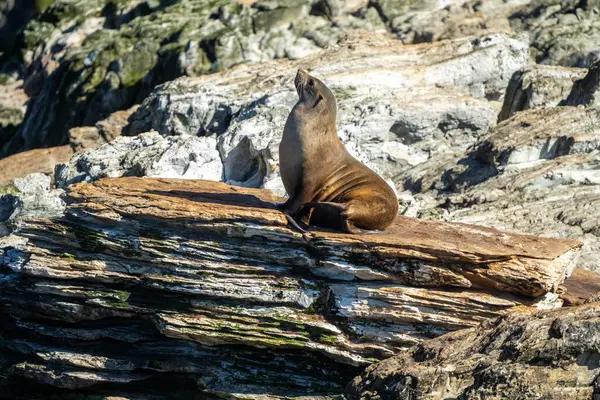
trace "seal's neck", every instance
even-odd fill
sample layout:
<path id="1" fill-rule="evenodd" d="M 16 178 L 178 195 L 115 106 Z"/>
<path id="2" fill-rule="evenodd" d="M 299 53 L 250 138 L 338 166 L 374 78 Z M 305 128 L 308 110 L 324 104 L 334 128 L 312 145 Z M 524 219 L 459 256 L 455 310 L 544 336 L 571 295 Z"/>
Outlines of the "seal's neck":
<path id="1" fill-rule="evenodd" d="M 308 141 L 318 141 L 328 139 L 338 138 L 337 134 L 336 109 L 316 112 L 306 103 L 298 102 L 294 107 L 289 117 L 293 119 L 293 121 L 298 130 L 298 132 L 302 139 Z"/>

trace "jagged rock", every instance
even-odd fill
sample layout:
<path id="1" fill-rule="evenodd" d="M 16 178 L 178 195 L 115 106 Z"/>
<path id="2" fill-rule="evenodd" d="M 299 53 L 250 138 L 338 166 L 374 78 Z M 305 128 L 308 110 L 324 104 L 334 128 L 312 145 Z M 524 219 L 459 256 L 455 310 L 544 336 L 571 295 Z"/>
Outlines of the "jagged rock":
<path id="1" fill-rule="evenodd" d="M 512 32 L 508 17 L 523 5 L 531 0 L 485 1 L 446 0 L 441 1 L 411 2 L 412 9 L 397 15 L 390 20 L 390 28 L 404 43 L 414 43 L 429 42 L 447 39 L 452 39 L 472 35 L 480 35 L 487 32 Z"/>
<path id="2" fill-rule="evenodd" d="M 600 303 L 593 303 L 588 305 L 543 312 L 517 312 L 492 322 L 483 323 L 480 327 L 459 331 L 424 343 L 371 367 L 360 377 L 355 378 L 346 390 L 348 400 L 365 399 L 437 399 L 460 398 L 478 399 L 483 398 L 514 399 L 538 398 L 551 399 L 591 399 L 599 396 L 598 381 L 599 368 L 597 344 L 599 340 Z"/>
<path id="3" fill-rule="evenodd" d="M 130 115 L 138 108 L 138 104 L 126 110 L 118 111 L 110 115 L 107 119 L 100 121 L 93 126 L 89 127 L 80 127 L 69 129 L 69 144 L 76 153 L 86 149 L 93 149 L 98 147 L 103 144 L 110 142 L 121 135 L 123 127 L 127 125 Z"/>
<path id="4" fill-rule="evenodd" d="M 518 235 L 467 225 L 425 221 L 400 217 L 390 234 L 352 235 L 314 231 L 302 235 L 288 228 L 286 219 L 273 203 L 282 200 L 268 191 L 235 187 L 209 181 L 121 178 L 74 185 L 68 189 L 66 214 L 61 218 L 28 220 L 12 235 L 0 240 L 1 291 L 0 326 L 0 375 L 5 388 L 15 381 L 35 383 L 20 386 L 18 395 L 25 396 L 30 392 L 57 393 L 58 388 L 72 388 L 71 394 L 108 395 L 135 390 L 169 399 L 173 385 L 200 393 L 242 394 L 248 398 L 264 396 L 335 395 L 363 367 L 424 339 L 462 328 L 471 327 L 515 309 L 556 300 L 555 290 L 572 268 L 580 246 L 578 242 Z M 547 294 L 546 302 L 533 297 Z"/>
<path id="5" fill-rule="evenodd" d="M 64 201 L 60 198 L 64 191 L 59 189 L 53 189 L 51 186 L 51 177 L 41 173 L 34 173 L 20 178 L 16 178 L 9 184 L 4 186 L 0 186 L 0 237 L 10 233 L 13 225 L 19 223 L 26 218 L 38 218 L 46 216 L 50 218 L 62 215 L 65 208 Z"/>
<path id="6" fill-rule="evenodd" d="M 0 0 L 0 56 L 11 52 L 19 34 L 30 20 L 35 17 L 36 13 L 35 0 Z M 40 4 L 44 2 L 38 1 Z"/>
<path id="7" fill-rule="evenodd" d="M 244 186 L 271 188 L 280 195 L 284 193 L 278 174 L 278 146 L 286 118 L 297 97 L 292 81 L 298 67 L 311 67 L 312 74 L 322 79 L 336 94 L 338 105 L 338 133 L 349 150 L 387 178 L 392 178 L 400 188 L 415 186 L 421 170 L 439 170 L 447 158 L 458 157 L 496 122 L 496 105 L 483 97 L 500 98 L 512 73 L 528 64 L 527 45 L 521 39 L 501 34 L 416 46 L 406 46 L 383 35 L 360 34 L 350 36 L 338 46 L 298 61 L 277 61 L 254 66 L 241 66 L 225 73 L 196 78 L 181 79 L 159 86 L 132 116 L 126 134 L 134 134 L 154 129 L 164 135 L 218 135 L 218 149 L 224 162 L 224 178 L 226 182 Z"/>
<path id="8" fill-rule="evenodd" d="M 600 228 L 598 224 L 600 205 L 600 108 L 557 107 L 556 108 L 529 110 L 518 113 L 495 128 L 457 165 L 448 170 L 444 177 L 446 188 L 459 193 L 442 196 L 448 214 L 445 218 L 454 221 L 473 223 L 544 236 L 577 238 L 585 243 L 578 266 L 597 272 L 600 264 Z"/>
<path id="9" fill-rule="evenodd" d="M 579 268 L 575 268 L 573 272 L 568 279 L 559 290 L 561 299 L 563 299 L 565 305 L 578 305 L 600 300 L 600 275 L 596 273 Z"/>
<path id="10" fill-rule="evenodd" d="M 57 166 L 55 178 L 56 186 L 64 188 L 74 183 L 83 181 L 89 182 L 106 177 L 141 176 L 175 178 L 220 180 L 222 175 L 222 166 L 216 146 L 216 141 L 214 137 L 163 137 L 155 132 L 150 132 L 134 137 L 120 137 L 95 149 L 88 150 L 77 154 L 67 163 Z"/>
<path id="11" fill-rule="evenodd" d="M 577 0 L 560 1 L 556 0 L 533 0 L 510 16 L 511 27 L 518 31 L 527 31 L 530 36 L 533 55 L 537 63 L 575 67 L 590 67 L 594 62 L 599 60 L 600 52 L 600 3 L 596 0 L 585 1 Z"/>
<path id="12" fill-rule="evenodd" d="M 135 0 L 56 0 L 43 15 L 29 23 L 23 35 L 24 47 L 14 50 L 22 53 L 27 91 L 32 97 L 26 116 L 17 133 L 0 150 L 0 158 L 27 149 L 67 144 L 69 128 L 91 125 L 117 111 L 141 102 L 156 85 L 183 75 L 196 75 L 223 70 L 242 63 L 253 63 L 281 57 L 298 58 L 315 52 L 334 43 L 349 29 L 373 30 L 380 28 L 366 19 L 355 17 L 349 10 L 333 20 L 311 13 L 312 0 L 283 1 L 258 1 L 249 6 L 232 0 L 181 0 L 162 2 Z"/>
<path id="13" fill-rule="evenodd" d="M 597 99 L 600 95 L 599 91 L 600 87 L 600 61 L 599 61 L 592 65 L 585 77 L 575 82 L 571 92 L 562 104 L 574 106 L 583 105 L 589 106 L 590 105 L 594 105 L 598 106 Z"/>
<path id="14" fill-rule="evenodd" d="M 0 147 L 10 140 L 13 136 L 22 122 L 25 114 L 26 108 L 27 96 L 20 86 L 23 83 L 19 81 L 14 82 L 5 77 L 6 82 L 0 82 Z M 0 79 L 2 79 L 2 75 L 0 72 Z"/>
<path id="15" fill-rule="evenodd" d="M 527 69 L 516 72 L 511 79 L 508 85 L 502 108 L 498 116 L 498 123 L 505 120 L 519 111 L 543 107 L 554 107 L 562 103 L 570 97 L 575 82 L 585 77 L 588 72 L 588 69 L 578 68 L 571 68 L 539 65 L 535 65 Z M 576 104 L 566 104 L 569 105 L 578 105 Z"/>
<path id="16" fill-rule="evenodd" d="M 13 155 L 0 160 L 0 186 L 8 184 L 15 178 L 21 177 L 33 173 L 54 174 L 54 167 L 58 164 L 68 162 L 73 154 L 72 149 L 68 146 L 61 146 L 57 147 L 44 149 L 37 149 Z"/>

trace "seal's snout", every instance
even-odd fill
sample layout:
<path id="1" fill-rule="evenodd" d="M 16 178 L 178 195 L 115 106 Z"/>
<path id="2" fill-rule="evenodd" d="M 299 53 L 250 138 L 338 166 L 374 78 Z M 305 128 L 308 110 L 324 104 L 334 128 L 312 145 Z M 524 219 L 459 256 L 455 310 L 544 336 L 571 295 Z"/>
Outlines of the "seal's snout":
<path id="1" fill-rule="evenodd" d="M 295 87 L 299 90 L 304 86 L 310 75 L 309 75 L 307 71 L 302 69 L 298 69 L 297 74 L 295 80 Z"/>

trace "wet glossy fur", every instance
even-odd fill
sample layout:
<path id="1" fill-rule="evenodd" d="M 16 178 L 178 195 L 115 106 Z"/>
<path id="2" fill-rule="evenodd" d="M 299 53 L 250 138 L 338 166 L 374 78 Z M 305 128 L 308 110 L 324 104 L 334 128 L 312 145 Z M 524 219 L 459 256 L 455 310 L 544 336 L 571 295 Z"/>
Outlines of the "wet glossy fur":
<path id="1" fill-rule="evenodd" d="M 295 85 L 300 99 L 292 110 L 286 122 L 279 150 L 281 176 L 289 198 L 283 207 L 293 217 L 299 219 L 308 217 L 311 225 L 324 226 L 352 233 L 362 230 L 384 230 L 391 224 L 398 212 L 397 198 L 392 190 L 384 180 L 349 154 L 337 135 L 336 114 L 337 110 L 335 96 L 321 81 L 311 76 L 305 71 L 299 70 L 295 80 Z"/>

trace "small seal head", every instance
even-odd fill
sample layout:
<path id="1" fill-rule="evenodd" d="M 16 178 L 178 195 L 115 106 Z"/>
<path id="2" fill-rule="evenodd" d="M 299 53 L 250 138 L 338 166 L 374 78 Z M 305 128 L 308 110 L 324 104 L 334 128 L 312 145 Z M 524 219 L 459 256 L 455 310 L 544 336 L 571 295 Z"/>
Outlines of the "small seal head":
<path id="1" fill-rule="evenodd" d="M 324 112 L 329 112 L 333 111 L 334 116 L 337 110 L 335 96 L 327 86 L 322 82 L 320 80 L 309 75 L 307 71 L 299 69 L 296 75 L 295 82 L 295 86 L 299 96 L 299 103 L 310 105 L 315 111 Z M 324 104 L 319 107 L 321 101 L 325 101 L 326 105 Z"/>

